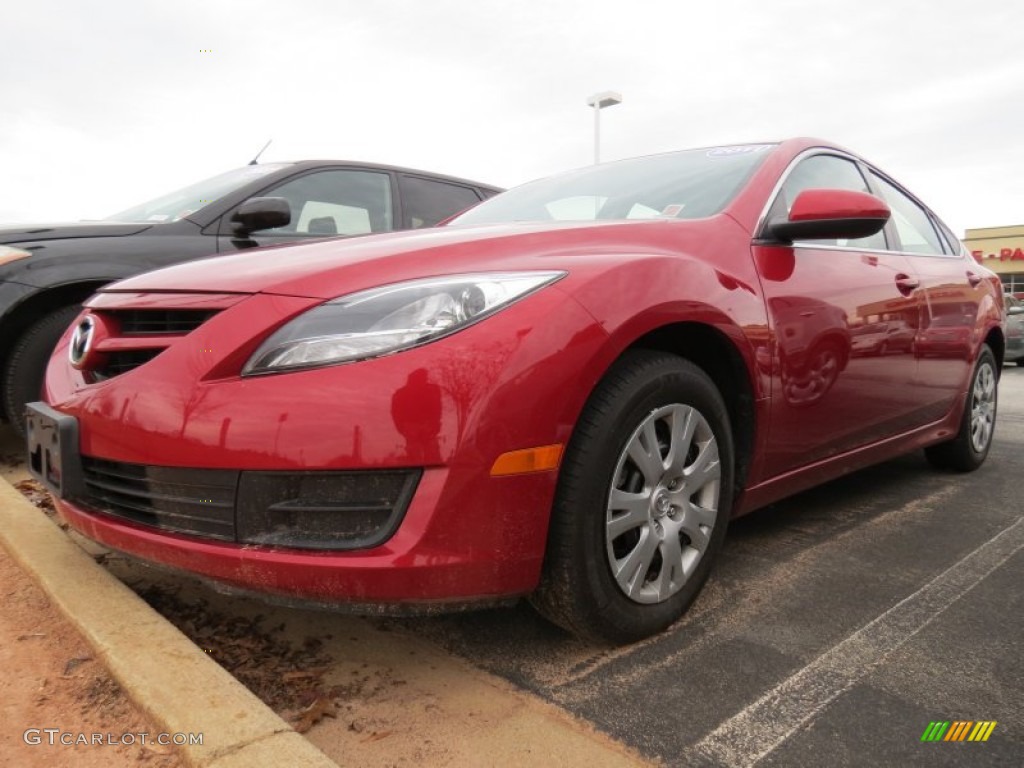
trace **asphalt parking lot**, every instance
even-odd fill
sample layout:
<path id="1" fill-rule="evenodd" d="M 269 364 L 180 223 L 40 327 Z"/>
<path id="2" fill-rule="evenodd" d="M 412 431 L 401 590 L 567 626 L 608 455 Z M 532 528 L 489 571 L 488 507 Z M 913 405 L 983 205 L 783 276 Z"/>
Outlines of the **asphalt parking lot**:
<path id="1" fill-rule="evenodd" d="M 387 752 L 403 738 L 424 743 L 416 764 L 464 764 L 445 747 L 472 737 L 471 718 L 503 717 L 478 699 L 462 708 L 443 705 L 460 683 L 429 676 L 444 657 L 498 678 L 628 746 L 637 760 L 673 766 L 864 766 L 1020 766 L 1024 759 L 1024 603 L 1019 586 L 1024 575 L 1024 529 L 1019 480 L 1024 474 L 1024 368 L 1010 366 L 1003 375 L 995 445 L 986 466 L 972 475 L 937 474 L 918 453 L 851 475 L 734 522 L 715 574 L 687 617 L 665 634 L 620 650 L 588 647 L 543 622 L 527 606 L 427 619 L 363 619 L 264 604 L 195 588 L 217 612 L 241 617 L 261 613 L 265 623 L 318 641 L 333 660 L 335 681 L 367 667 L 379 673 L 351 717 L 326 720 L 306 736 L 341 765 L 352 764 L 354 745 L 372 741 L 356 723 L 378 723 L 377 764 L 392 764 Z M 921 736 L 931 721 L 997 721 L 985 743 L 922 743 Z M 113 560 L 110 567 L 135 586 L 177 584 L 176 578 Z M 517 738 L 536 738 L 525 728 Z"/>
<path id="2" fill-rule="evenodd" d="M 1010 366 L 1002 379 L 996 441 L 987 463 L 974 475 L 937 474 L 918 453 L 860 472 L 734 522 L 716 573 L 691 613 L 672 630 L 649 641 L 616 651 L 591 652 L 545 626 L 525 609 L 420 622 L 419 630 L 453 651 L 585 719 L 612 736 L 669 765 L 866 766 L 1024 765 L 1024 603 L 1019 586 L 1024 576 L 1024 536 L 1020 484 L 1024 471 L 1024 368 Z M 997 721 L 987 743 L 921 743 L 921 736 L 931 721 Z"/>

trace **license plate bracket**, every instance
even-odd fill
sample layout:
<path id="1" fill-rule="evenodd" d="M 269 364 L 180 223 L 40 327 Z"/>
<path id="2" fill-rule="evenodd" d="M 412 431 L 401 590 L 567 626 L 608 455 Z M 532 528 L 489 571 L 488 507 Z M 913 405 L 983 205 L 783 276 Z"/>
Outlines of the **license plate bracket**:
<path id="1" fill-rule="evenodd" d="M 52 493 L 60 498 L 70 498 L 81 494 L 84 490 L 84 479 L 79 451 L 78 422 L 74 416 L 60 413 L 43 402 L 34 402 L 26 405 L 25 413 L 29 472 Z"/>

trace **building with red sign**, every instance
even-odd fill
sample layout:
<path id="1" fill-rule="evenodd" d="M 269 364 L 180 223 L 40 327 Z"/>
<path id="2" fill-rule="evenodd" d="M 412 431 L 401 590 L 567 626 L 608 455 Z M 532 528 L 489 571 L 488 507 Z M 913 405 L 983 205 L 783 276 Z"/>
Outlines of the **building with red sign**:
<path id="1" fill-rule="evenodd" d="M 999 273 L 1006 291 L 1020 298 L 1024 298 L 1024 225 L 971 229 L 966 230 L 963 242 L 978 262 Z"/>

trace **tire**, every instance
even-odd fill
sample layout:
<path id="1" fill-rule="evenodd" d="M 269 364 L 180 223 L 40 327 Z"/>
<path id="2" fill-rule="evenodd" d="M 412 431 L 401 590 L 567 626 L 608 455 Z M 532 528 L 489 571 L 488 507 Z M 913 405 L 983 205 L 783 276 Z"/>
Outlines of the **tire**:
<path id="1" fill-rule="evenodd" d="M 966 472 L 974 471 L 984 463 L 990 449 L 997 415 L 998 370 L 994 355 L 988 345 L 983 345 L 970 379 L 962 420 L 957 434 L 952 440 L 925 448 L 925 454 L 929 462 L 938 469 Z"/>
<path id="2" fill-rule="evenodd" d="M 55 346 L 63 333 L 81 310 L 78 305 L 61 307 L 36 321 L 14 342 L 3 373 L 3 403 L 7 417 L 12 427 L 19 436 L 24 437 L 25 429 L 23 415 L 25 403 L 38 400 L 41 395 L 46 366 Z"/>
<path id="3" fill-rule="evenodd" d="M 728 411 L 712 380 L 698 366 L 671 354 L 640 350 L 626 353 L 599 383 L 586 405 L 567 449 L 558 481 L 541 584 L 530 600 L 547 619 L 588 641 L 617 644 L 632 642 L 662 631 L 684 614 L 703 586 L 723 541 L 733 499 L 733 450 Z M 619 505 L 632 504 L 632 512 Z"/>

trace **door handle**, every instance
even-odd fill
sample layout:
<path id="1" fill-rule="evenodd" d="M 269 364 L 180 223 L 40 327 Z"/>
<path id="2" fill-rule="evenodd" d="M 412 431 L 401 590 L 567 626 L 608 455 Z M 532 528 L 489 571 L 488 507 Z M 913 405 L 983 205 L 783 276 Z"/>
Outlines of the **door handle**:
<path id="1" fill-rule="evenodd" d="M 898 289 L 903 296 L 907 296 L 920 286 L 920 282 L 917 278 L 911 277 L 903 273 L 901 273 L 896 275 L 895 281 Z"/>
<path id="2" fill-rule="evenodd" d="M 966 274 L 969 284 L 973 287 L 977 287 L 981 283 L 983 278 L 975 273 L 968 271 Z"/>

